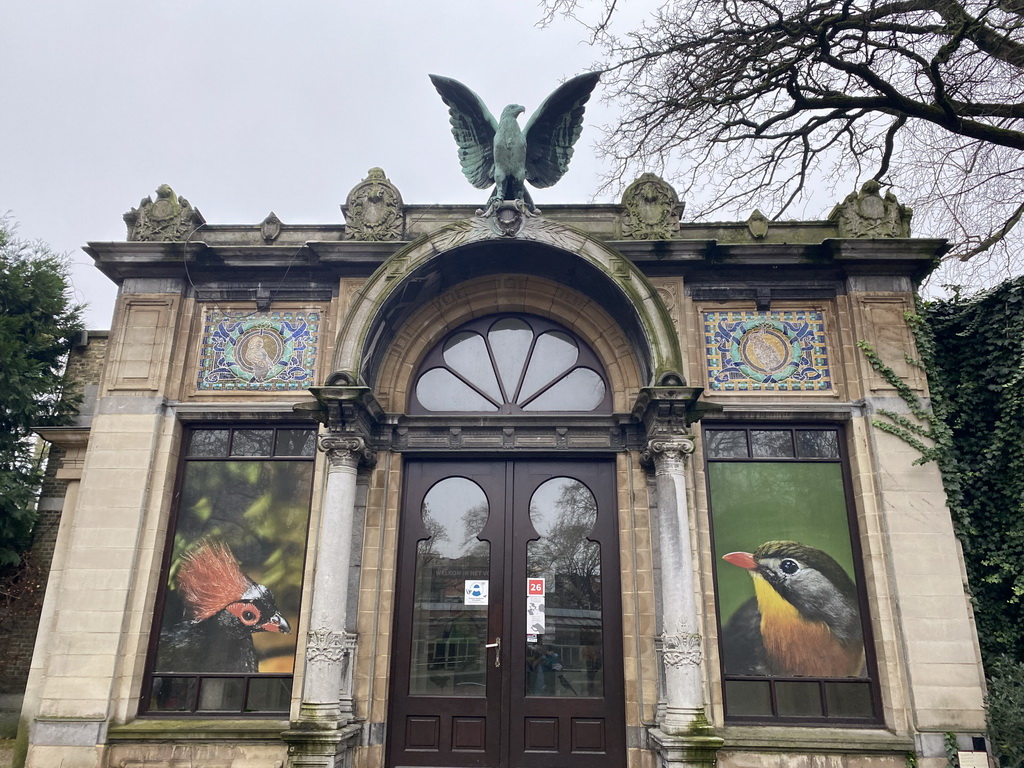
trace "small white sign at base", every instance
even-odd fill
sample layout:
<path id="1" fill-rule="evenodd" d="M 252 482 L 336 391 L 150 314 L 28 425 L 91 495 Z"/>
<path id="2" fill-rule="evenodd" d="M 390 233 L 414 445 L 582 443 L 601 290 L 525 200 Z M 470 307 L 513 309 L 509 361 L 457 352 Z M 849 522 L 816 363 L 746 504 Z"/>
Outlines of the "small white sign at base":
<path id="1" fill-rule="evenodd" d="M 987 752 L 975 751 L 958 751 L 957 754 L 960 768 L 989 768 L 989 761 Z"/>

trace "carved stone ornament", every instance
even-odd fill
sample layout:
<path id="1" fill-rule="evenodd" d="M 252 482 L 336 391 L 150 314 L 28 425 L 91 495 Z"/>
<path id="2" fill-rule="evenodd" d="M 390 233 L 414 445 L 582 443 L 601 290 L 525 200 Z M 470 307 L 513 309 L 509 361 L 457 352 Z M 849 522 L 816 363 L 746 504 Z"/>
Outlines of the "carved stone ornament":
<path id="1" fill-rule="evenodd" d="M 500 238 L 513 238 L 548 244 L 561 249 L 576 252 L 586 245 L 586 237 L 575 231 L 549 221 L 541 217 L 524 215 L 501 225 L 496 214 L 485 218 L 479 215 L 444 228 L 431 236 L 431 243 L 440 252 L 471 243 Z M 510 209 L 515 210 L 513 205 L 509 203 Z"/>
<path id="2" fill-rule="evenodd" d="M 399 190 L 387 178 L 382 168 L 375 167 L 368 170 L 368 176 L 351 190 L 342 209 L 346 222 L 346 235 L 352 239 L 362 241 L 389 241 L 401 239 L 403 225 L 403 202 Z"/>
<path id="3" fill-rule="evenodd" d="M 840 237 L 861 238 L 905 238 L 910 236 L 911 209 L 900 204 L 890 191 L 883 198 L 880 193 L 880 184 L 875 180 L 869 180 L 862 185 L 860 192 L 851 194 L 829 214 L 829 219 L 838 222 L 838 233 Z"/>
<path id="4" fill-rule="evenodd" d="M 748 230 L 755 239 L 763 239 L 767 235 L 769 227 L 769 220 L 759 210 L 755 209 L 748 218 L 747 223 Z"/>
<path id="5" fill-rule="evenodd" d="M 695 446 L 691 436 L 677 435 L 667 438 L 657 438 L 650 440 L 641 454 L 640 459 L 645 466 L 654 466 L 656 473 L 671 472 L 682 472 L 687 456 L 694 452 Z"/>
<path id="6" fill-rule="evenodd" d="M 319 448 L 326 453 L 331 464 L 338 466 L 345 466 L 355 468 L 363 464 L 371 466 L 375 463 L 376 455 L 363 438 L 355 435 L 330 433 L 319 437 Z"/>
<path id="7" fill-rule="evenodd" d="M 354 651 L 356 642 L 356 635 L 346 632 L 333 631 L 326 628 L 311 629 L 307 634 L 306 655 L 307 660 L 311 662 L 321 661 L 330 662 L 339 662 Z"/>
<path id="8" fill-rule="evenodd" d="M 504 201 L 490 204 L 486 211 L 477 210 L 477 215 L 488 220 L 493 231 L 501 237 L 514 237 L 522 231 L 526 220 L 526 216 L 533 216 L 538 214 L 529 212 L 520 201 Z"/>
<path id="9" fill-rule="evenodd" d="M 664 633 L 662 637 L 662 652 L 665 664 L 670 667 L 678 668 L 687 665 L 700 666 L 703 656 L 702 636 L 698 633 L 693 631 L 681 622 L 675 634 Z"/>
<path id="10" fill-rule="evenodd" d="M 266 242 L 273 242 L 279 237 L 281 230 L 282 222 L 273 211 L 261 222 L 261 235 Z"/>
<path id="11" fill-rule="evenodd" d="M 169 185 L 163 184 L 156 190 L 157 197 L 155 201 L 149 196 L 141 200 L 138 208 L 133 208 L 122 216 L 128 228 L 127 240 L 132 241 L 183 241 L 197 229 L 206 223 L 204 218 L 185 198 L 177 196 Z"/>
<path id="12" fill-rule="evenodd" d="M 622 221 L 622 237 L 640 240 L 659 240 L 670 239 L 678 234 L 680 220 L 686 204 L 680 202 L 674 188 L 655 174 L 644 173 L 625 189 L 621 202 L 626 211 Z"/>

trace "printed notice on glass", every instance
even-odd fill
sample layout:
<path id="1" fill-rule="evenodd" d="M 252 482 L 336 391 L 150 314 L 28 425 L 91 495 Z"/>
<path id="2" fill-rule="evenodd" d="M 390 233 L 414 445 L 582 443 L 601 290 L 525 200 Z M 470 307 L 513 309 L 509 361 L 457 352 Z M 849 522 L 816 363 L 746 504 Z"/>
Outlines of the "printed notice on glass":
<path id="1" fill-rule="evenodd" d="M 545 633 L 545 578 L 529 578 L 527 587 L 527 618 L 526 625 L 528 638 Z"/>
<path id="2" fill-rule="evenodd" d="M 465 580 L 464 605 L 488 605 L 488 594 L 489 580 Z"/>

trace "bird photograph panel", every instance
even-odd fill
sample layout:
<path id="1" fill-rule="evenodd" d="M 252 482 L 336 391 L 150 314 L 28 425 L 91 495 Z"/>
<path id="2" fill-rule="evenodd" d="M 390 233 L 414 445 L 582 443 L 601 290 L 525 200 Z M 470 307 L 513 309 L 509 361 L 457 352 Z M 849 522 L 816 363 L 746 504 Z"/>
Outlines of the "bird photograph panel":
<path id="1" fill-rule="evenodd" d="M 865 677 L 863 626 L 856 583 L 847 510 L 840 465 L 831 463 L 754 462 L 709 464 L 722 654 L 726 674 L 825 677 Z"/>
<path id="2" fill-rule="evenodd" d="M 298 621 L 312 473 L 311 462 L 224 461 L 187 463 L 173 543 L 171 566 L 167 575 L 166 595 L 157 650 L 155 672 L 202 673 L 290 673 L 294 670 L 295 628 Z"/>

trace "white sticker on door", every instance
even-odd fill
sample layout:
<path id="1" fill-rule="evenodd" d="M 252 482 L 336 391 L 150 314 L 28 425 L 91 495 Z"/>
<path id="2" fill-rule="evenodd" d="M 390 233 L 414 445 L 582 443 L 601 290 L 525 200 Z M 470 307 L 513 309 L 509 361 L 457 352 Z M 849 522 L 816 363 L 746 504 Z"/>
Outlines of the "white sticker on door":
<path id="1" fill-rule="evenodd" d="M 528 637 L 545 633 L 545 578 L 529 578 L 527 587 L 527 618 L 526 625 Z"/>
<path id="2" fill-rule="evenodd" d="M 488 588 L 489 584 L 488 580 L 465 580 L 464 605 L 488 605 Z"/>

